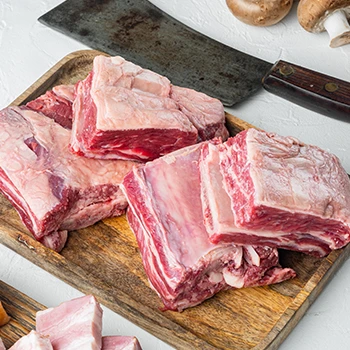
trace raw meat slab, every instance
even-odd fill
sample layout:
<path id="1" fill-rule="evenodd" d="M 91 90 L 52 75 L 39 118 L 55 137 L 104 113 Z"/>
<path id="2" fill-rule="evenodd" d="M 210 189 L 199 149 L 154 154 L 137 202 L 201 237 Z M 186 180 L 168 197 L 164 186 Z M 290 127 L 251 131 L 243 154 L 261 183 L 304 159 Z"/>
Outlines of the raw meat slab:
<path id="1" fill-rule="evenodd" d="M 205 222 L 211 241 L 215 243 L 226 242 L 234 242 L 242 244 L 258 244 L 304 252 L 320 257 L 325 256 L 332 250 L 344 247 L 350 240 L 349 218 L 350 214 L 350 182 L 348 176 L 335 156 L 315 146 L 304 144 L 294 138 L 281 136 L 253 129 L 249 129 L 220 145 L 209 144 L 203 150 L 200 164 L 202 197 Z"/>
<path id="2" fill-rule="evenodd" d="M 71 233 L 66 246 L 60 254 L 53 252 L 34 240 L 22 224 L 12 206 L 4 197 L 0 196 L 0 242 L 4 244 L 24 257 L 85 293 L 96 295 L 103 304 L 178 349 L 198 348 L 203 349 L 276 349 L 290 332 L 333 275 L 350 254 L 350 246 L 333 252 L 323 259 L 319 259 L 295 252 L 280 252 L 281 265 L 292 267 L 297 273 L 297 277 L 280 285 L 222 292 L 200 305 L 181 313 L 158 311 L 161 304 L 159 298 L 150 287 L 144 272 L 136 241 L 127 223 L 125 216 L 115 219 L 109 219 L 88 228 Z M 99 53 L 92 51 L 72 53 L 54 67 L 27 91 L 16 100 L 14 104 L 23 104 L 44 93 L 54 85 L 76 83 L 78 79 L 83 79 L 91 68 L 92 58 Z M 231 135 L 252 126 L 230 115 L 225 115 Z M 232 314 L 236 319 L 232 323 Z"/>
<path id="3" fill-rule="evenodd" d="M 166 309 L 181 311 L 186 308 L 195 306 L 222 290 L 279 283 L 295 276 L 293 270 L 278 266 L 278 250 L 267 247 L 237 246 L 230 244 L 211 244 L 203 222 L 199 163 L 202 149 L 208 146 L 208 141 L 184 148 L 140 167 L 135 168 L 124 177 L 121 187 L 129 203 L 126 215 L 130 226 L 136 236 L 142 257 L 144 267 L 150 282 L 161 298 Z"/>
<path id="4" fill-rule="evenodd" d="M 193 90 L 175 86 L 165 77 L 136 65 L 119 56 L 113 57 L 97 56 L 94 61 L 93 69 L 86 78 L 78 83 L 75 90 L 75 99 L 73 103 L 73 121 L 71 145 L 71 149 L 74 153 L 92 158 L 107 159 L 125 159 L 138 160 L 143 162 L 155 159 L 163 155 L 197 142 L 215 137 L 227 138 L 228 132 L 224 126 L 225 118 L 224 109 L 221 102 L 202 93 Z"/>
<path id="5" fill-rule="evenodd" d="M 104 218 L 121 215 L 127 207 L 127 203 L 119 188 L 120 183 L 125 175 L 136 163 L 128 161 L 95 160 L 77 156 L 69 151 L 69 143 L 71 132 L 49 118 L 44 117 L 39 113 L 25 108 L 9 107 L 0 111 L 0 128 L 5 131 L 1 132 L 0 151 L 1 166 L 0 187 L 2 191 L 17 209 L 24 223 L 37 239 L 47 246 L 57 251 L 61 250 L 67 238 L 67 231 L 89 226 Z"/>

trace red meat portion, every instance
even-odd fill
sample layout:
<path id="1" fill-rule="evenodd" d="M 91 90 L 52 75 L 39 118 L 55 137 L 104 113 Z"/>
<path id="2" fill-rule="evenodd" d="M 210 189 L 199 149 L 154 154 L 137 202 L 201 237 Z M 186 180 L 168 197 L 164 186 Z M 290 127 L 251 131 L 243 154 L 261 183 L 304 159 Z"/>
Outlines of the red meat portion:
<path id="1" fill-rule="evenodd" d="M 201 182 L 205 224 L 213 242 L 227 242 L 259 244 L 305 252 L 318 256 L 324 256 L 332 250 L 345 246 L 350 240 L 349 220 L 350 214 L 350 184 L 348 176 L 335 156 L 315 146 L 306 145 L 293 138 L 280 136 L 250 129 L 237 135 L 218 147 L 210 144 L 202 154 L 201 165 Z"/>
<path id="2" fill-rule="evenodd" d="M 46 116 L 54 120 L 59 124 L 65 128 L 70 129 L 72 128 L 72 118 L 73 114 L 72 109 L 72 105 L 74 97 L 74 85 L 59 85 L 61 86 L 54 87 L 53 90 L 48 91 L 44 94 L 26 104 L 27 107 L 35 111 L 43 113 Z"/>
<path id="3" fill-rule="evenodd" d="M 31 110 L 15 107 L 10 107 L 0 111 L 0 189 L 16 208 L 23 222 L 36 238 L 53 249 L 61 250 L 67 237 L 67 231 L 86 227 L 104 218 L 121 215 L 125 211 L 127 204 L 126 200 L 119 187 L 124 176 L 132 167 L 134 163 L 130 161 L 114 161 L 89 159 L 77 156 L 69 151 L 69 142 L 71 135 L 71 131 L 62 127 L 51 119 Z"/>
<path id="4" fill-rule="evenodd" d="M 215 244 L 211 243 L 204 225 L 200 192 L 199 159 L 204 142 L 172 153 L 147 164 L 133 169 L 124 179 L 122 188 L 129 202 L 127 213 L 128 221 L 137 239 L 146 273 L 152 286 L 161 298 L 166 309 L 181 310 L 198 304 L 221 290 L 269 284 L 279 282 L 294 276 L 293 270 L 281 268 L 278 263 L 278 254 L 276 249 L 267 247 L 239 246 L 223 243 Z"/>
<path id="5" fill-rule="evenodd" d="M 74 120 L 71 144 L 72 151 L 80 155 L 96 158 L 133 159 L 140 161 L 149 161 L 186 146 L 194 144 L 198 141 L 216 136 L 227 138 L 228 133 L 224 125 L 225 117 L 223 106 L 219 101 L 189 89 L 173 87 L 168 79 L 125 60 L 120 57 L 113 57 L 97 56 L 94 60 L 93 69 L 87 78 L 77 85 L 73 109 Z"/>

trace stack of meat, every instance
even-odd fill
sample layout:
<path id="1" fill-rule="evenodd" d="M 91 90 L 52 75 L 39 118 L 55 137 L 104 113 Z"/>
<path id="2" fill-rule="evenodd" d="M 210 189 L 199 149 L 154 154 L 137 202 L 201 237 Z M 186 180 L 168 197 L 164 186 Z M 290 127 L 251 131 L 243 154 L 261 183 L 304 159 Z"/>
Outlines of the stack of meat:
<path id="1" fill-rule="evenodd" d="M 198 304 L 221 290 L 270 284 L 283 281 L 294 276 L 295 272 L 279 265 L 277 248 L 291 249 L 320 257 L 349 243 L 350 180 L 336 157 L 316 147 L 306 145 L 293 138 L 270 134 L 251 129 L 227 140 L 224 109 L 220 102 L 201 93 L 172 85 L 168 79 L 117 57 L 97 56 L 94 61 L 92 70 L 85 79 L 74 86 L 58 86 L 25 106 L 7 108 L 0 112 L 0 188 L 17 209 L 23 221 L 36 238 L 47 246 L 59 251 L 64 247 L 68 231 L 88 226 L 103 218 L 121 215 L 129 204 L 127 216 L 138 242 L 145 270 L 152 286 L 160 296 L 166 309 L 181 310 Z"/>
<path id="2" fill-rule="evenodd" d="M 221 290 L 280 282 L 296 275 L 292 270 L 279 267 L 277 248 L 286 248 L 322 257 L 334 249 L 344 247 L 350 240 L 350 185 L 349 178 L 336 157 L 314 146 L 306 145 L 295 139 L 250 129 L 223 143 L 218 140 L 190 146 L 132 170 L 124 179 L 122 188 L 129 202 L 127 217 L 137 238 L 145 269 L 151 284 L 161 298 L 166 309 L 179 310 L 196 305 Z"/>
<path id="3" fill-rule="evenodd" d="M 19 339 L 9 350 L 75 350 L 87 349 L 92 350 L 141 350 L 141 346 L 136 338 L 131 336 L 102 336 L 102 317 L 103 311 L 99 304 L 93 296 L 85 296 L 62 303 L 57 307 L 37 312 L 36 317 L 36 329 Z M 0 338 L 0 350 L 3 345 Z"/>
<path id="4" fill-rule="evenodd" d="M 25 106 L 4 108 L 0 113 L 0 189 L 16 208 L 23 222 L 36 238 L 48 247 L 60 252 L 67 239 L 67 231 L 84 228 L 102 219 L 123 214 L 127 206 L 127 202 L 119 187 L 124 175 L 139 161 L 148 161 L 177 149 L 215 136 L 227 138 L 228 134 L 224 124 L 225 118 L 223 107 L 219 101 L 197 92 L 171 85 L 168 79 L 117 57 L 97 56 L 94 61 L 93 69 L 86 79 L 75 86 L 57 86 Z"/>

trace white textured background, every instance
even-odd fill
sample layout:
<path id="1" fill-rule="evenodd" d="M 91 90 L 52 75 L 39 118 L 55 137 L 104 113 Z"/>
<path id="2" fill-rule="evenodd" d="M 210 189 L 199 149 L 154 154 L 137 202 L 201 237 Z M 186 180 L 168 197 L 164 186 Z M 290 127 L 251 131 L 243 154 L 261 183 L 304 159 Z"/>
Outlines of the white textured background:
<path id="1" fill-rule="evenodd" d="M 315 35 L 305 32 L 296 21 L 296 4 L 291 13 L 280 23 L 272 27 L 264 28 L 250 27 L 236 20 L 228 10 L 224 0 L 152 0 L 151 2 L 193 28 L 219 41 L 250 54 L 272 62 L 283 59 L 350 82 L 349 62 L 350 46 L 334 49 L 328 48 L 328 37 L 326 33 Z M 37 18 L 61 2 L 60 0 L 0 0 L 0 108 L 5 107 L 62 57 L 69 53 L 86 47 L 38 23 Z M 316 144 L 338 155 L 347 171 L 350 172 L 350 123 L 341 122 L 306 110 L 261 90 L 260 92 L 228 111 L 242 119 L 266 130 L 295 136 L 306 142 Z M 346 262 L 280 348 L 284 350 L 335 349 L 350 349 L 350 263 Z M 4 247 L 0 245 L 0 279 L 13 286 L 46 306 L 54 306 L 63 301 L 82 294 Z M 105 308 L 104 321 L 104 334 L 116 334 L 135 335 L 139 338 L 144 350 L 167 350 L 169 346 Z"/>

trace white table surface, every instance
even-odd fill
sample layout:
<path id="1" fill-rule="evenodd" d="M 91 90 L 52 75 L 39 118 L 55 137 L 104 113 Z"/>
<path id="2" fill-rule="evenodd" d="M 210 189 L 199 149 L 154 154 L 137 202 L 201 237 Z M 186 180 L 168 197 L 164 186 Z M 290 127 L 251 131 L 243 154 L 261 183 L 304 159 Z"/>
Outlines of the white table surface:
<path id="1" fill-rule="evenodd" d="M 298 23 L 296 13 L 296 4 L 289 15 L 277 25 L 266 28 L 250 27 L 236 20 L 228 10 L 224 0 L 154 0 L 150 1 L 181 21 L 215 39 L 240 50 L 272 62 L 282 59 L 331 75 L 350 82 L 350 46 L 334 49 L 328 48 L 328 37 L 326 33 L 316 35 L 305 32 Z M 5 107 L 60 59 L 70 52 L 86 48 L 85 46 L 40 24 L 36 19 L 63 1 L 61 0 L 0 0 L 0 108 Z M 249 99 L 228 111 L 240 118 L 266 130 L 297 137 L 305 142 L 315 144 L 336 154 L 341 160 L 346 170 L 350 173 L 350 124 L 326 117 L 302 108 L 262 90 Z M 347 261 L 324 290 L 280 348 L 284 350 L 335 349 L 350 349 L 350 262 Z M 48 307 L 55 306 L 64 301 L 83 294 L 23 258 L 0 244 L 0 279 Z M 111 334 L 134 335 L 138 337 L 144 350 L 165 350 L 171 347 L 104 307 L 103 330 L 104 335 Z"/>

